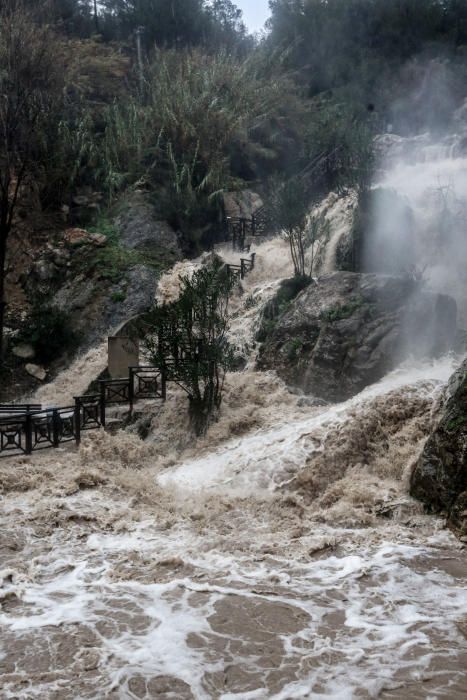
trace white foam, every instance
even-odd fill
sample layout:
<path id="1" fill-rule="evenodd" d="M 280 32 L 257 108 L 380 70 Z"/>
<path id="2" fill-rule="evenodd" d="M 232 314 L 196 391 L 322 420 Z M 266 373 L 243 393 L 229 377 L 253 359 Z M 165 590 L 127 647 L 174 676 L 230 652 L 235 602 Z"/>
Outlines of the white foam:
<path id="1" fill-rule="evenodd" d="M 99 630 L 100 674 L 98 696 L 117 688 L 121 697 L 130 697 L 128 681 L 135 677 L 151 678 L 166 677 L 185 682 L 196 700 L 210 700 L 213 696 L 206 686 L 206 675 L 225 673 L 226 664 L 260 676 L 248 690 L 220 691 L 215 697 L 231 700 L 254 698 L 277 700 L 308 698 L 359 698 L 364 690 L 372 697 L 393 686 L 395 677 L 403 677 L 408 682 L 431 676 L 430 664 L 433 657 L 455 660 L 463 647 L 454 624 L 467 610 L 467 590 L 451 576 L 435 569 L 417 570 L 417 562 L 435 555 L 442 548 L 453 548 L 453 540 L 446 534 L 437 535 L 418 545 L 392 541 L 372 545 L 370 531 L 367 545 L 349 545 L 351 552 L 342 556 L 332 554 L 315 561 L 282 555 L 258 559 L 234 549 L 248 535 L 257 546 L 271 537 L 253 525 L 249 532 L 232 532 L 231 539 L 215 545 L 216 533 L 201 534 L 188 524 L 165 534 L 147 521 L 124 535 L 92 535 L 80 551 L 76 549 L 78 543 L 55 536 L 54 558 L 43 556 L 33 561 L 36 579 L 25 587 L 20 614 L 2 614 L 0 620 L 5 630 L 17 634 L 42 634 L 44 645 L 51 631 L 73 623 Z M 228 600 L 242 601 L 288 608 L 303 616 L 298 631 L 279 631 L 275 643 L 281 651 L 283 667 L 292 666 L 294 680 L 285 680 L 279 689 L 269 686 L 267 659 L 259 660 L 260 646 L 245 641 L 242 652 L 235 646 L 235 633 L 212 627 L 217 606 Z M 148 558 L 140 574 L 168 551 L 192 567 L 194 572 L 172 576 L 168 582 L 142 582 L 134 579 L 114 580 L 112 567 L 141 552 Z M 28 687 L 5 697 L 31 698 Z M 43 682 L 40 687 L 44 699 L 54 686 Z M 192 644 L 193 639 L 204 639 L 204 645 Z M 217 650 L 212 644 L 215 639 L 222 642 Z M 344 624 L 331 622 L 335 614 Z"/>
<path id="2" fill-rule="evenodd" d="M 428 387 L 428 391 L 434 391 L 435 387 L 447 381 L 456 366 L 455 358 L 446 357 L 439 361 L 399 368 L 378 383 L 366 389 L 359 395 L 342 404 L 313 412 L 312 416 L 293 421 L 289 413 L 272 428 L 230 442 L 216 451 L 180 465 L 160 475 L 157 482 L 162 486 L 192 492 L 216 490 L 235 495 L 248 495 L 252 490 L 263 495 L 271 494 L 292 479 L 297 471 L 304 465 L 309 454 L 322 449 L 327 428 L 346 421 L 351 413 L 375 397 L 405 386 L 413 386 L 420 382 L 434 382 L 433 388 Z"/>

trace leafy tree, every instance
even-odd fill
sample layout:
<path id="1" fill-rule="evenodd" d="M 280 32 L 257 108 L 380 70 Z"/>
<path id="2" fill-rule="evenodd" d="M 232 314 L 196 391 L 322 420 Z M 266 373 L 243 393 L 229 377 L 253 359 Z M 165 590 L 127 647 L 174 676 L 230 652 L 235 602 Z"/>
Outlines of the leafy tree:
<path id="1" fill-rule="evenodd" d="M 456 54 L 457 47 L 467 42 L 467 15 L 465 1 L 457 0 L 271 0 L 270 35 L 266 43 L 275 51 L 278 46 L 287 49 L 285 65 L 296 72 L 297 78 L 308 90 L 311 97 L 328 94 L 338 101 L 357 102 L 363 110 L 371 104 L 382 116 L 405 88 L 401 83 L 401 71 L 408 61 L 419 55 L 429 59 L 434 55 L 452 56 L 454 73 L 459 58 Z M 413 96 L 415 86 L 408 84 L 407 89 Z"/>
<path id="2" fill-rule="evenodd" d="M 296 277 L 304 277 L 308 275 L 306 260 L 306 247 L 307 217 L 310 205 L 309 194 L 303 180 L 296 177 L 281 184 L 276 181 L 272 184 L 269 205 L 270 212 L 275 226 L 280 230 L 288 243 Z"/>
<path id="3" fill-rule="evenodd" d="M 20 0 L 4 0 L 0 10 L 0 225 L 0 349 L 2 345 L 6 303 L 5 296 L 6 258 L 17 205 L 20 199 L 22 188 L 28 180 L 39 177 L 47 155 L 44 150 L 44 136 L 49 126 L 49 119 L 55 114 L 56 102 L 60 93 L 60 80 L 52 36 L 48 30 L 37 26 L 31 13 Z"/>
<path id="4" fill-rule="evenodd" d="M 95 30 L 96 26 L 94 0 L 22 0 L 23 4 L 34 16 L 37 21 L 43 24 L 51 24 L 62 31 L 66 34 L 72 36 L 87 37 Z"/>
<path id="5" fill-rule="evenodd" d="M 216 47 L 243 48 L 247 49 L 252 48 L 253 44 L 251 40 L 248 40 L 248 34 L 247 29 L 242 19 L 242 11 L 230 0 L 212 0 L 210 4 L 206 7 L 207 16 L 211 19 L 210 39 L 210 43 Z"/>
<path id="6" fill-rule="evenodd" d="M 127 37 L 140 26 L 144 28 L 144 39 L 147 47 L 158 46 L 196 45 L 202 40 L 202 34 L 203 0 L 157 0 L 104 0 L 101 4 L 104 9 L 104 22 L 122 38 Z"/>
<path id="7" fill-rule="evenodd" d="M 295 277 L 299 279 L 309 280 L 312 276 L 315 260 L 315 247 L 320 238 L 327 234 L 330 225 L 323 214 L 311 214 L 312 198 L 310 192 L 312 192 L 312 185 L 304 176 L 292 178 L 284 182 L 280 182 L 275 178 L 271 181 L 268 207 L 273 226 L 280 231 L 288 243 L 293 264 Z"/>
<path id="8" fill-rule="evenodd" d="M 326 217 L 324 211 L 323 213 L 310 215 L 307 224 L 307 244 L 310 250 L 309 263 L 309 276 L 312 277 L 315 265 L 315 245 L 323 238 L 328 238 L 330 231 L 330 222 Z"/>
<path id="9" fill-rule="evenodd" d="M 304 135 L 305 148 L 309 162 L 316 165 L 309 173 L 314 177 L 319 194 L 319 185 L 326 191 L 333 190 L 341 192 L 349 188 L 360 190 L 368 187 L 374 170 L 374 151 L 373 138 L 378 125 L 371 122 L 369 115 L 353 110 L 352 105 L 342 101 L 338 102 L 329 98 L 314 101 L 310 114 L 310 119 Z"/>
<path id="10" fill-rule="evenodd" d="M 215 256 L 212 261 L 189 276 L 180 277 L 180 294 L 178 300 L 163 306 L 156 306 L 147 318 L 146 325 L 145 344 L 150 356 L 152 364 L 164 370 L 168 379 L 176 382 L 188 394 L 192 424 L 198 435 L 206 430 L 214 412 L 220 408 L 226 371 L 233 366 L 233 353 L 226 337 L 229 325 L 228 305 L 234 282 L 221 260 Z"/>
<path id="11" fill-rule="evenodd" d="M 144 28 L 143 39 L 147 49 L 152 49 L 155 45 L 159 48 L 197 46 L 201 45 L 210 50 L 229 45 L 231 48 L 245 43 L 247 31 L 242 21 L 242 13 L 231 0 L 176 0 L 101 0 L 100 4 L 102 8 L 101 25 L 104 34 L 110 37 L 128 38 L 139 27 Z"/>

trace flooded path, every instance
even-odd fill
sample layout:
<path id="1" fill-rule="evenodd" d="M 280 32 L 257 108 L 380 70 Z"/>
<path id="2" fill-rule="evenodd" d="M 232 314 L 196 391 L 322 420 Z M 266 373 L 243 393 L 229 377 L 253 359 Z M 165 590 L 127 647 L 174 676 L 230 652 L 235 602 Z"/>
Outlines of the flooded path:
<path id="1" fill-rule="evenodd" d="M 464 698 L 467 681 L 467 560 L 465 548 L 433 518 L 423 515 L 420 506 L 406 496 L 404 473 L 408 455 L 422 440 L 432 403 L 452 369 L 452 359 L 399 371 L 350 401 L 335 407 L 300 408 L 294 403 L 284 404 L 273 425 L 267 410 L 264 424 L 243 438 L 219 438 L 217 445 L 183 449 L 173 466 L 157 465 L 157 445 L 141 444 L 135 436 L 94 434 L 78 452 L 57 451 L 0 465 L 2 492 L 0 555 L 1 699 L 71 700 L 77 698 L 209 700 L 298 700 L 302 698 Z M 384 444 L 374 427 L 383 422 L 392 445 Z"/>

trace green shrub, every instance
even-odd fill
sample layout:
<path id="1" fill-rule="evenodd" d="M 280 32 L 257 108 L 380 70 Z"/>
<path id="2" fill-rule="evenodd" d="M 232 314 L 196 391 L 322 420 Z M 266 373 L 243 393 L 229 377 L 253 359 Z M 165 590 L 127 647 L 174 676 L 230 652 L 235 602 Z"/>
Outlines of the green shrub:
<path id="1" fill-rule="evenodd" d="M 22 342 L 30 344 L 34 347 L 37 359 L 44 363 L 49 363 L 56 359 L 70 349 L 76 346 L 79 341 L 79 335 L 70 327 L 69 314 L 65 311 L 46 303 L 35 306 L 32 311 L 25 326 L 19 334 L 19 338 Z"/>
<path id="2" fill-rule="evenodd" d="M 303 348 L 304 343 L 302 339 L 298 338 L 295 338 L 289 342 L 286 347 L 287 357 L 289 361 L 294 361 L 300 354 Z"/>
<path id="3" fill-rule="evenodd" d="M 266 305 L 264 309 L 261 325 L 256 337 L 256 341 L 264 342 L 269 335 L 274 331 L 278 320 L 287 310 L 292 302 L 298 295 L 302 291 L 308 287 L 312 282 L 308 276 L 294 276 L 293 278 L 287 279 L 282 281 L 276 294 Z"/>
<path id="4" fill-rule="evenodd" d="M 126 293 L 122 290 L 112 293 L 111 297 L 111 301 L 114 303 L 123 303 L 126 299 Z"/>
<path id="5" fill-rule="evenodd" d="M 333 322 L 345 319 L 350 318 L 356 310 L 362 307 L 363 301 L 364 300 L 356 298 L 357 299 L 350 299 L 348 303 L 334 307 L 322 313 L 322 318 L 331 322 Z"/>

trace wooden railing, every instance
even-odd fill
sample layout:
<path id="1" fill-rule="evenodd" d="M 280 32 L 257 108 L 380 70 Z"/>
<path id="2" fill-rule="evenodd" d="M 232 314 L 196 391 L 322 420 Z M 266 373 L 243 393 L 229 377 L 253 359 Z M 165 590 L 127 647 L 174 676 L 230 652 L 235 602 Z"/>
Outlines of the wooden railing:
<path id="1" fill-rule="evenodd" d="M 240 265 L 238 265 L 227 263 L 225 266 L 228 271 L 232 276 L 237 278 L 243 280 L 248 273 L 252 271 L 255 267 L 256 258 L 256 254 L 252 253 L 249 259 L 245 258 L 240 258 Z"/>
<path id="2" fill-rule="evenodd" d="M 56 448 L 73 441 L 79 444 L 83 432 L 107 427 L 107 407 L 118 405 L 128 405 L 130 416 L 133 411 L 135 402 L 144 399 L 156 399 L 164 401 L 166 397 L 166 379 L 164 371 L 153 367 L 129 367 L 129 377 L 113 380 L 103 380 L 99 382 L 99 393 L 75 397 L 73 406 L 43 409 L 39 404 L 9 405 L 0 405 L 0 457 L 28 455 L 36 451 L 48 448 Z"/>
<path id="3" fill-rule="evenodd" d="M 272 223 L 268 217 L 265 208 L 263 207 L 249 218 L 245 217 L 227 217 L 227 234 L 228 240 L 232 241 L 233 249 L 243 253 L 249 253 L 252 245 L 246 243 L 248 237 L 253 238 L 257 238 L 267 235 L 268 232 L 272 232 Z"/>
<path id="4" fill-rule="evenodd" d="M 0 413 L 0 457 L 24 454 L 30 454 L 34 451 L 55 447 L 76 439 L 75 406 L 40 410 L 27 408 L 24 412 L 19 406 L 3 407 Z"/>

